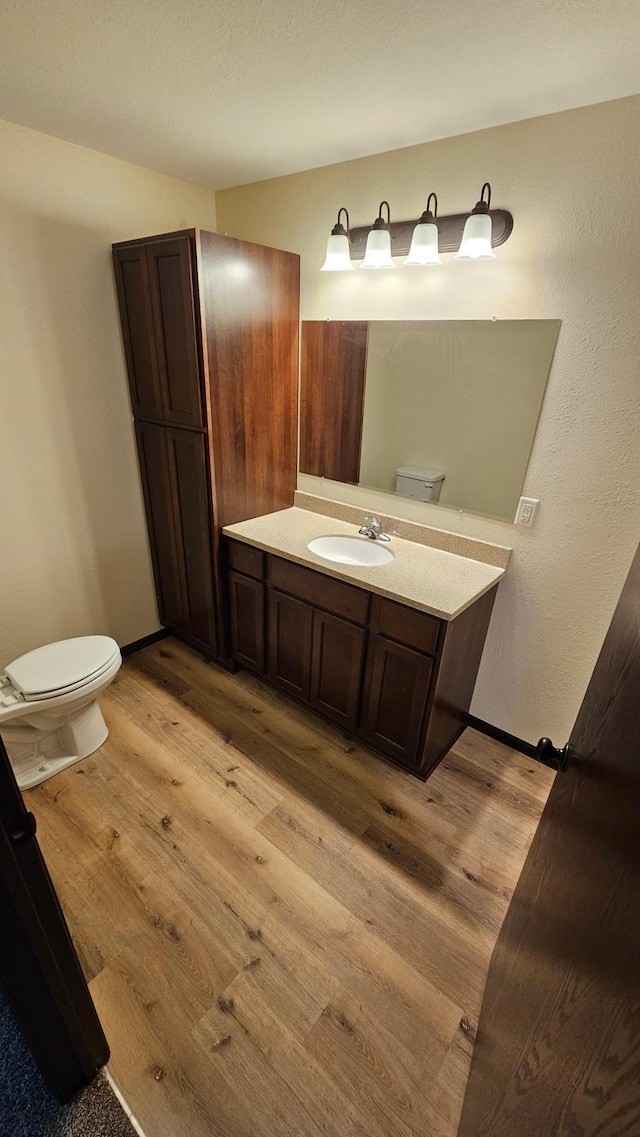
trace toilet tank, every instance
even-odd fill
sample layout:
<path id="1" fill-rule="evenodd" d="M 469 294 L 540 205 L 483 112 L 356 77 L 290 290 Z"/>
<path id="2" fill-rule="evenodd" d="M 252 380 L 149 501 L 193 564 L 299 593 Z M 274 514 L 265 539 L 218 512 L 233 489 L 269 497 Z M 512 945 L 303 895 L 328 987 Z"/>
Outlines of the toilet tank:
<path id="1" fill-rule="evenodd" d="M 443 481 L 445 477 L 444 472 L 431 469 L 409 466 L 396 467 L 395 493 L 403 497 L 423 501 L 437 502 L 439 498 Z"/>

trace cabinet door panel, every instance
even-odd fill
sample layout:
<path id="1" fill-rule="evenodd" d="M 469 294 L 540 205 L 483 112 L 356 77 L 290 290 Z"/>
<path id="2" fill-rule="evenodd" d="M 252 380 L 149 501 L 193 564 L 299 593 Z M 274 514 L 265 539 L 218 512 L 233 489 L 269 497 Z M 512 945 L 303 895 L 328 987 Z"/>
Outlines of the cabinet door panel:
<path id="1" fill-rule="evenodd" d="M 264 586 L 261 582 L 231 570 L 229 574 L 229 593 L 232 651 L 233 658 L 258 674 L 264 674 Z"/>
<path id="2" fill-rule="evenodd" d="M 196 325 L 196 312 L 193 281 L 192 253 L 190 238 L 186 236 L 170 240 L 153 242 L 146 245 L 151 301 L 154 319 L 157 360 L 163 406 L 163 417 L 167 422 L 194 427 L 203 426 L 200 373 Z"/>
<path id="3" fill-rule="evenodd" d="M 207 487 L 207 463 L 205 449 L 205 436 L 189 430 L 167 429 L 166 434 L 175 486 L 176 518 L 176 534 L 184 569 L 186 625 L 183 632 L 204 647 L 215 650 L 215 635 L 212 556 L 210 544 L 211 512 Z"/>
<path id="4" fill-rule="evenodd" d="M 114 249 L 114 261 L 118 299 L 132 405 L 136 417 L 157 419 L 162 417 L 162 403 L 158 370 L 154 344 L 154 331 L 145 248 L 141 245 Z"/>
<path id="5" fill-rule="evenodd" d="M 372 640 L 367 663 L 367 685 L 361 732 L 383 751 L 404 765 L 415 765 L 429 686 L 432 664 L 429 658 L 411 649 L 376 635 Z"/>
<path id="6" fill-rule="evenodd" d="M 324 713 L 346 728 L 353 729 L 357 727 L 366 631 L 346 621 L 317 610 L 314 612 L 312 664 L 310 702 Z"/>
<path id="7" fill-rule="evenodd" d="M 269 596 L 269 679 L 287 692 L 308 700 L 310 679 L 313 608 L 304 602 L 271 590 Z"/>
<path id="8" fill-rule="evenodd" d="M 352 622 L 362 624 L 366 623 L 369 607 L 369 596 L 364 590 L 325 575 L 317 571 L 269 554 L 268 560 L 269 570 L 269 579 L 271 586 Z"/>
<path id="9" fill-rule="evenodd" d="M 181 576 L 183 571 L 176 539 L 173 481 L 165 431 L 162 427 L 147 423 L 137 423 L 136 431 L 148 526 L 160 621 L 181 630 L 185 624 L 184 592 Z"/>

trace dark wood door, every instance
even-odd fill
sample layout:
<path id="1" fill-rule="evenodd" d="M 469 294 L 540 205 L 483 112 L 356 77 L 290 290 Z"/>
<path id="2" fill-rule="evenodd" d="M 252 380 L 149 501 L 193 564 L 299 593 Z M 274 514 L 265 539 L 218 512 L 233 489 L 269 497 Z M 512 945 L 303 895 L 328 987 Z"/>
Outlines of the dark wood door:
<path id="1" fill-rule="evenodd" d="M 128 376 L 133 410 L 136 417 L 155 420 L 163 418 L 163 406 L 155 343 L 155 333 L 149 284 L 147 258 L 144 244 L 136 244 L 129 246 L 116 246 L 113 251 L 116 282 Z"/>
<path id="2" fill-rule="evenodd" d="M 305 602 L 271 589 L 269 595 L 268 656 L 269 661 L 268 672 L 271 681 L 288 693 L 308 701 L 310 689 L 313 607 Z"/>
<path id="3" fill-rule="evenodd" d="M 50 1088 L 61 1100 L 66 1101 L 92 1079 L 109 1058 L 109 1051 L 56 894 L 37 842 L 35 817 L 26 810 L 4 746 L 0 741 L 0 963 L 3 986 L 23 1034 L 35 1057 Z"/>
<path id="4" fill-rule="evenodd" d="M 184 568 L 176 538 L 175 505 L 175 487 L 169 460 L 166 433 L 163 427 L 139 421 L 136 425 L 136 432 L 151 553 L 153 566 L 160 623 L 179 631 L 184 630 L 186 626 L 183 578 Z"/>
<path id="5" fill-rule="evenodd" d="M 320 610 L 314 610 L 310 700 L 311 704 L 324 714 L 348 729 L 355 729 L 358 721 L 361 686 L 366 636 L 366 630 Z"/>
<path id="6" fill-rule="evenodd" d="M 228 575 L 232 654 L 233 658 L 258 674 L 264 674 L 264 586 L 262 582 L 231 570 Z"/>
<path id="7" fill-rule="evenodd" d="M 492 957 L 459 1134 L 463 1137 L 624 1137 L 640 1133 L 640 597 L 640 552 L 632 567 L 569 741 L 573 754 L 567 771 L 557 776 Z"/>
<path id="8" fill-rule="evenodd" d="M 200 354 L 197 326 L 197 305 L 195 288 L 194 255 L 190 236 L 149 242 L 145 247 L 148 268 L 149 290 L 155 330 L 154 339 L 162 402 L 162 418 L 168 422 L 185 426 L 202 427 L 204 423 L 202 404 Z"/>
<path id="9" fill-rule="evenodd" d="M 432 659 L 406 646 L 378 635 L 371 638 L 367 662 L 366 688 L 360 732 L 382 751 L 403 765 L 410 767 L 417 763 L 418 748 L 429 688 L 432 665 Z"/>
<path id="10" fill-rule="evenodd" d="M 136 427 L 159 614 L 162 623 L 205 650 L 216 652 L 212 554 L 210 544 L 211 509 L 208 491 L 208 477 L 205 436 L 198 432 L 139 422 Z"/>
<path id="11" fill-rule="evenodd" d="M 206 438 L 202 433 L 181 429 L 167 429 L 165 433 L 169 457 L 170 474 L 174 486 L 175 516 L 175 530 L 183 584 L 185 620 L 183 631 L 193 643 L 211 652 L 216 650 L 211 532 L 212 511 L 209 496 Z"/>
<path id="12" fill-rule="evenodd" d="M 302 325 L 300 433 L 300 472 L 356 484 L 359 480 L 368 336 L 368 322 L 304 321 Z"/>

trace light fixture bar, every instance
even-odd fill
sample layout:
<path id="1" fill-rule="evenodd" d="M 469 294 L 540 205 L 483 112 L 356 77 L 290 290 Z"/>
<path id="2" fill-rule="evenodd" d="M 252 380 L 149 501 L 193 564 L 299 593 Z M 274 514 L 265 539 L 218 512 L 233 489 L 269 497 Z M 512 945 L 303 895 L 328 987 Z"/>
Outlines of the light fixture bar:
<path id="1" fill-rule="evenodd" d="M 439 235 L 439 253 L 456 252 L 460 247 L 464 228 L 469 212 L 450 215 L 438 215 L 437 220 Z M 409 252 L 414 230 L 420 218 L 403 221 L 392 221 L 390 225 L 391 251 L 393 257 L 406 256 Z M 498 247 L 507 241 L 513 229 L 514 221 L 511 213 L 503 209 L 493 209 L 488 212 L 492 219 L 492 248 Z M 352 261 L 364 259 L 367 238 L 371 230 L 371 225 L 350 228 L 350 248 Z"/>

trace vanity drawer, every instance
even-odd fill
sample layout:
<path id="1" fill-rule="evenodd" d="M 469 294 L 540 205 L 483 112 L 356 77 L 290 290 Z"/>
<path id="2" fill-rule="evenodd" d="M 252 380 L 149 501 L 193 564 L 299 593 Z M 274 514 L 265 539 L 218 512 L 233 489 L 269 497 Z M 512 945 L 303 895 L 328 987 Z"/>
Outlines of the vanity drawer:
<path id="1" fill-rule="evenodd" d="M 435 617 L 386 599 L 376 598 L 374 613 L 374 628 L 377 633 L 426 654 L 435 655 L 438 637 L 442 621 Z"/>
<path id="2" fill-rule="evenodd" d="M 269 555 L 269 582 L 272 587 L 311 604 L 316 607 L 363 626 L 367 622 L 369 603 L 369 595 L 360 589 L 289 561 Z"/>
<path id="3" fill-rule="evenodd" d="M 228 562 L 230 569 L 248 576 L 260 581 L 264 579 L 264 555 L 261 549 L 232 539 L 227 538 Z"/>

